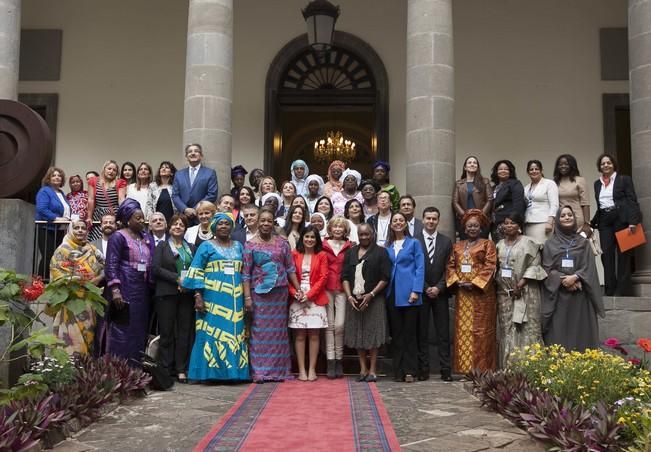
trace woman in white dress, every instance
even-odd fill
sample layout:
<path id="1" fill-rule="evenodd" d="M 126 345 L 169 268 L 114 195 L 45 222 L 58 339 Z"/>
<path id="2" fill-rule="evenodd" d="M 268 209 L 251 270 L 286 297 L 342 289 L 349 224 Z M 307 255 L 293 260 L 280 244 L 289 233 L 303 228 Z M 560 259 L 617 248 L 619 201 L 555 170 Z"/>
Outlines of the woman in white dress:
<path id="1" fill-rule="evenodd" d="M 300 282 L 300 291 L 296 291 L 291 285 L 289 289 L 290 296 L 293 300 L 289 309 L 289 319 L 288 326 L 294 330 L 295 338 L 295 349 L 299 374 L 298 379 L 302 381 L 313 381 L 317 380 L 316 367 L 319 345 L 320 329 L 327 328 L 328 322 L 326 308 L 328 298 L 325 291 L 327 279 L 328 265 L 327 255 L 322 251 L 322 243 L 319 232 L 314 226 L 309 225 L 301 233 L 296 249 L 292 251 L 292 255 Z M 309 336 L 309 364 L 307 370 L 305 364 L 306 340 Z"/>
<path id="2" fill-rule="evenodd" d="M 525 186 L 524 191 L 527 205 L 525 213 L 525 234 L 537 242 L 542 245 L 550 237 L 553 230 L 554 219 L 559 206 L 558 188 L 555 182 L 552 180 L 544 178 L 542 163 L 538 160 L 530 160 L 527 164 L 526 168 L 531 182 Z"/>

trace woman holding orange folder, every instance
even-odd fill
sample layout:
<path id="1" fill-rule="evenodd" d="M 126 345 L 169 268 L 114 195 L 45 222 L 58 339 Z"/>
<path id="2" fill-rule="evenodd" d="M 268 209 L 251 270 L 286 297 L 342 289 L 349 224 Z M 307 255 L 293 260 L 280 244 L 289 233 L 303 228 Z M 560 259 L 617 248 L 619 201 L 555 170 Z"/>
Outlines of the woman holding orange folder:
<path id="1" fill-rule="evenodd" d="M 638 224 L 642 221 L 642 216 L 631 177 L 617 173 L 618 166 L 614 157 L 608 154 L 602 154 L 597 161 L 597 167 L 601 174 L 600 178 L 594 182 L 594 190 L 598 208 L 591 225 L 599 230 L 601 246 L 603 253 L 601 257 L 604 268 L 605 292 L 606 296 L 625 296 L 632 295 L 631 266 L 631 252 L 621 252 L 616 240 L 615 233 L 623 229 L 629 228 L 630 232 L 634 233 Z"/>

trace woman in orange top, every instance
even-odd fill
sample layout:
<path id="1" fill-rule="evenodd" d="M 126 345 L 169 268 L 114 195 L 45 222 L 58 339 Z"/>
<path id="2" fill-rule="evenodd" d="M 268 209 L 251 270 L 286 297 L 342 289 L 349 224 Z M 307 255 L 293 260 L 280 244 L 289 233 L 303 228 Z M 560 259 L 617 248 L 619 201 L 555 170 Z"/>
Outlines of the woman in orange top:
<path id="1" fill-rule="evenodd" d="M 455 286 L 456 300 L 454 354 L 455 358 L 453 367 L 456 373 L 468 374 L 472 369 L 491 370 L 496 368 L 497 351 L 496 340 L 496 325 L 497 307 L 494 281 L 497 259 L 496 248 L 493 242 L 480 237 L 481 229 L 488 227 L 489 220 L 480 209 L 468 209 L 461 220 L 467 239 L 455 243 L 447 264 L 446 281 L 448 287 Z"/>
<path id="2" fill-rule="evenodd" d="M 289 293 L 292 301 L 289 311 L 289 327 L 295 330 L 295 348 L 299 374 L 298 379 L 302 381 L 313 381 L 317 380 L 316 371 L 316 365 L 319 348 L 319 330 L 328 327 L 326 307 L 328 303 L 328 298 L 325 291 L 328 271 L 328 262 L 326 253 L 322 251 L 322 244 L 319 232 L 314 226 L 309 225 L 301 233 L 295 249 L 292 254 L 300 284 L 300 292 L 296 291 L 294 287 L 290 286 Z M 306 373 L 305 360 L 306 336 L 309 336 L 309 367 Z"/>

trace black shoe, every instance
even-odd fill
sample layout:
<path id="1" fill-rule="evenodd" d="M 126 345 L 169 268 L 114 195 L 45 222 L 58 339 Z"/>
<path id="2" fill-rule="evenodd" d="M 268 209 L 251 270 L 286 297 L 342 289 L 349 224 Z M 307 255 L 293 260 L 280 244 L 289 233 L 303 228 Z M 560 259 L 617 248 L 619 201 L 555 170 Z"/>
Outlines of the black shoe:
<path id="1" fill-rule="evenodd" d="M 441 380 L 445 382 L 451 382 L 453 381 L 453 377 L 452 379 L 450 372 L 442 372 L 441 375 Z"/>
<path id="2" fill-rule="evenodd" d="M 418 377 L 418 381 L 424 381 L 429 380 L 430 376 L 429 373 L 419 373 Z"/>
<path id="3" fill-rule="evenodd" d="M 335 367 L 335 360 L 327 360 L 327 373 L 326 375 L 328 379 L 334 379 L 336 378 Z"/>
<path id="4" fill-rule="evenodd" d="M 335 363 L 335 374 L 336 378 L 342 378 L 344 374 L 343 371 L 343 364 L 342 360 L 336 360 Z"/>
<path id="5" fill-rule="evenodd" d="M 357 379 L 358 382 L 365 382 L 369 376 L 368 374 L 360 374 L 358 378 Z"/>
<path id="6" fill-rule="evenodd" d="M 377 378 L 375 374 L 368 374 L 366 377 L 365 381 L 368 382 L 376 382 L 377 380 Z"/>

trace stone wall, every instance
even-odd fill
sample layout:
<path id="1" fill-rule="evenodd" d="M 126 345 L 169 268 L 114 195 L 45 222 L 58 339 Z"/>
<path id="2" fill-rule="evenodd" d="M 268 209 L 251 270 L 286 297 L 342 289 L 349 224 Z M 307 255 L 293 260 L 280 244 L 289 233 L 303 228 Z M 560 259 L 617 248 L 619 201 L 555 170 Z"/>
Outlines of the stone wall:
<path id="1" fill-rule="evenodd" d="M 651 337 L 651 297 L 604 297 L 604 303 L 606 311 L 606 319 L 600 319 L 599 330 L 600 328 L 600 339 L 602 342 L 606 339 L 612 337 L 619 339 L 627 350 L 633 354 L 639 357 L 642 352 L 636 344 L 637 339 L 644 337 L 648 338 Z"/>

